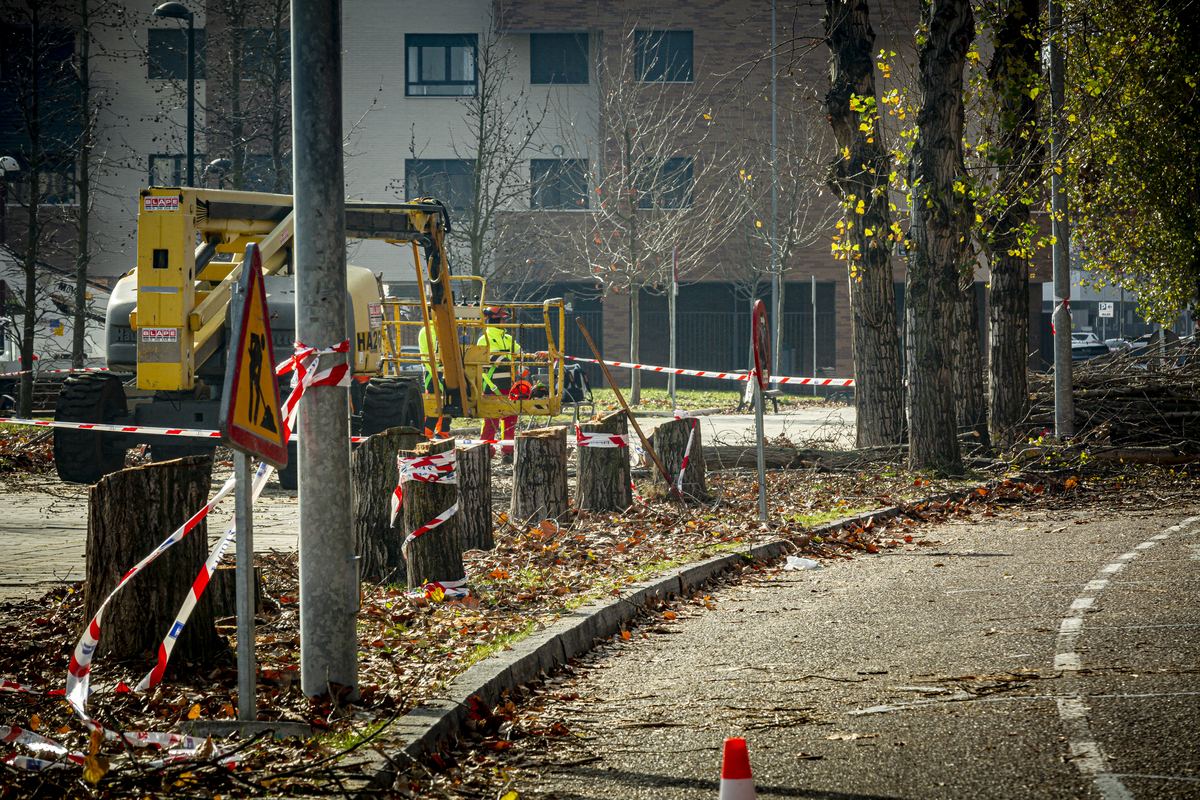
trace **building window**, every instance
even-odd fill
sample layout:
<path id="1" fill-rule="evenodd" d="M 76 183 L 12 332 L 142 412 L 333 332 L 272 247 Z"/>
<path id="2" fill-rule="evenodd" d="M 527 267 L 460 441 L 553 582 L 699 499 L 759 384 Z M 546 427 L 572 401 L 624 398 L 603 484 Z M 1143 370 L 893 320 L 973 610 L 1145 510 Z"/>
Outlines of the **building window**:
<path id="1" fill-rule="evenodd" d="M 148 79 L 167 79 L 186 80 L 188 51 L 187 30 L 183 28 L 151 28 L 148 32 Z M 194 29 L 195 45 L 195 79 L 205 80 L 205 29 Z"/>
<path id="2" fill-rule="evenodd" d="M 408 199 L 430 197 L 441 200 L 446 203 L 452 213 L 460 213 L 470 208 L 472 204 L 474 161 L 453 159 L 405 159 L 406 195 Z"/>
<path id="3" fill-rule="evenodd" d="M 290 157 L 285 156 L 282 160 L 281 169 L 277 183 L 272 154 L 245 154 L 243 165 L 243 190 L 259 192 L 285 192 L 290 190 L 292 161 Z"/>
<path id="4" fill-rule="evenodd" d="M 290 77 L 291 56 L 290 51 L 290 31 L 286 28 L 280 29 L 278 41 L 274 29 L 249 28 L 244 30 L 242 44 L 243 57 L 242 61 L 243 79 L 247 80 L 270 81 L 273 77 L 276 61 L 278 61 L 282 80 L 287 81 Z"/>
<path id="5" fill-rule="evenodd" d="M 692 201 L 693 161 L 691 157 L 663 158 L 643 173 L 647 185 L 639 190 L 638 207 L 644 209 L 682 209 L 690 207 Z"/>
<path id="6" fill-rule="evenodd" d="M 530 83 L 535 84 L 587 84 L 589 71 L 588 58 L 588 33 L 531 33 L 530 38 Z"/>
<path id="7" fill-rule="evenodd" d="M 531 171 L 531 207 L 545 209 L 588 209 L 588 179 L 587 162 L 583 159 L 534 159 L 530 161 Z"/>
<path id="8" fill-rule="evenodd" d="M 187 158 L 185 154 L 157 154 L 149 156 L 149 185 L 161 187 L 183 187 L 186 182 L 186 166 Z M 203 154 L 194 154 L 194 172 L 197 182 L 201 182 L 204 171 L 205 162 Z"/>
<path id="9" fill-rule="evenodd" d="M 22 206 L 28 207 L 33 202 L 41 206 L 77 205 L 75 186 L 75 162 L 71 159 L 54 159 L 42 164 L 39 169 L 36 196 L 31 198 L 31 183 L 28 168 L 23 164 L 21 172 L 10 176 L 7 181 L 8 199 Z"/>
<path id="10" fill-rule="evenodd" d="M 476 90 L 476 34 L 406 34 L 406 96 L 436 96 L 449 97 L 474 95 Z"/>
<path id="11" fill-rule="evenodd" d="M 643 82 L 691 82 L 693 78 L 693 31 L 647 31 L 637 30 L 635 34 L 635 69 Z"/>

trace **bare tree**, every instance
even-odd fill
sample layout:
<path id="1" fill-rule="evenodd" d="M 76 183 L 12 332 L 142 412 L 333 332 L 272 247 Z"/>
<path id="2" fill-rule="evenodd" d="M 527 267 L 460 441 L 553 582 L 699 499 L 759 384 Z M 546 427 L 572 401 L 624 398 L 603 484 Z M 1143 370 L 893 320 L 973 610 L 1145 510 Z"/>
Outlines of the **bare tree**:
<path id="1" fill-rule="evenodd" d="M 547 97 L 537 101 L 517 75 L 513 39 L 497 31 L 490 20 L 478 43 L 475 61 L 476 87 L 473 95 L 459 99 L 466 135 L 451 138 L 449 145 L 455 160 L 469 164 L 470 172 L 459 181 L 443 170 L 417 168 L 406 174 L 405 187 L 391 186 L 392 191 L 405 196 L 432 195 L 451 202 L 453 226 L 448 237 L 455 251 L 463 255 L 470 274 L 505 286 L 509 292 L 522 290 L 531 276 L 517 265 L 524 250 L 503 247 L 507 232 L 516 219 L 512 212 L 528 210 L 530 201 L 529 158 L 538 151 L 539 133 L 550 109 Z M 419 141 L 414 123 L 408 148 L 414 162 L 421 157 L 429 140 Z"/>
<path id="2" fill-rule="evenodd" d="M 735 287 L 739 295 L 752 303 L 759 295 L 760 287 L 779 274 L 779 308 L 773 310 L 774 323 L 773 346 L 778 350 L 783 340 L 784 277 L 800 252 L 828 233 L 838 213 L 837 204 L 824 191 L 822 159 L 828 151 L 828 143 L 815 120 L 815 110 L 785 106 L 781 110 L 780 134 L 777 138 L 775 166 L 777 193 L 775 219 L 772 227 L 772 172 L 771 143 L 760 136 L 735 138 L 728 157 L 727 179 L 732 187 L 733 219 L 729 237 L 722 250 L 729 256 L 720 260 L 719 270 Z M 753 122 L 744 121 L 739 127 L 743 132 L 756 132 Z M 752 100 L 744 96 L 735 106 L 745 109 Z"/>
<path id="3" fill-rule="evenodd" d="M 593 111 L 562 109 L 556 115 L 565 124 L 559 136 L 572 150 L 573 158 L 588 165 L 591 186 L 586 196 L 587 215 L 545 214 L 541 222 L 560 258 L 559 272 L 567 277 L 595 282 L 601 295 L 628 294 L 631 320 L 630 361 L 639 361 L 640 292 L 663 293 L 670 283 L 673 250 L 677 252 L 679 272 L 695 280 L 712 268 L 714 250 L 726 238 L 735 204 L 728 153 L 713 134 L 713 113 L 695 83 L 669 83 L 652 77 L 676 65 L 659 63 L 652 43 L 640 42 L 631 24 L 611 42 L 603 43 L 597 60 L 596 103 Z M 630 402 L 640 403 L 640 373 L 633 371 Z"/>
<path id="4" fill-rule="evenodd" d="M 947 312 L 958 292 L 959 278 L 967 255 L 973 208 L 968 193 L 962 146 L 965 118 L 963 94 L 965 57 L 974 38 L 974 19 L 968 0 L 932 0 L 922 8 L 922 43 L 919 48 L 919 84 L 921 99 L 909 171 L 911 221 L 906 286 L 906 361 L 908 377 L 907 405 L 910 435 L 909 466 L 913 469 L 957 470 L 961 468 L 952 382 L 951 329 Z"/>
<path id="5" fill-rule="evenodd" d="M 37 1 L 10 0 L 0 6 L 5 38 L 3 69 L 0 76 L 0 110 L 10 129 L 25 180 L 19 183 L 16 195 L 26 223 L 18 253 L 25 284 L 21 296 L 22 325 L 9 327 L 20 347 L 22 375 L 18 412 L 22 417 L 32 414 L 34 341 L 38 318 L 44 308 L 39 279 L 44 256 L 55 247 L 64 214 L 47 206 L 69 205 L 78 126 L 72 95 L 75 90 L 69 68 L 74 49 L 73 33 L 60 7 Z"/>
<path id="6" fill-rule="evenodd" d="M 830 52 L 830 88 L 825 97 L 825 106 L 839 152 L 829 169 L 828 184 L 843 205 L 844 216 L 834 243 L 835 251 L 848 262 L 857 409 L 857 446 L 862 447 L 899 444 L 904 432 L 902 375 L 900 365 L 891 256 L 892 243 L 900 238 L 900 227 L 892 223 L 888 187 L 893 161 L 885 143 L 875 90 L 874 33 L 870 23 L 867 0 L 826 0 L 825 33 Z"/>

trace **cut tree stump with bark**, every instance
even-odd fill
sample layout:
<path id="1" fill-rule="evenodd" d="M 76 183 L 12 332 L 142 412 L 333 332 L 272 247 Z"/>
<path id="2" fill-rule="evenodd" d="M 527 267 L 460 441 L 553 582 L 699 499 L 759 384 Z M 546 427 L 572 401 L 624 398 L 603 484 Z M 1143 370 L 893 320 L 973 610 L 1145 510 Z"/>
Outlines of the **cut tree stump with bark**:
<path id="1" fill-rule="evenodd" d="M 218 620 L 229 617 L 236 617 L 236 565 L 219 565 L 212 574 L 206 593 L 211 599 L 214 618 Z M 255 597 L 255 610 L 261 609 L 262 597 L 262 568 L 255 566 L 254 571 Z"/>
<path id="2" fill-rule="evenodd" d="M 89 489 L 88 526 L 85 550 L 85 620 L 90 620 L 103 601 L 133 566 L 156 549 L 168 536 L 204 507 L 210 497 L 212 461 L 209 457 L 195 456 L 127 469 L 107 475 Z M 203 520 L 134 577 L 108 605 L 96 655 L 127 658 L 156 652 L 208 557 L 207 522 Z M 176 663 L 184 659 L 206 663 L 224 648 L 215 628 L 211 599 L 206 593 L 198 602 L 175 647 Z"/>
<path id="3" fill-rule="evenodd" d="M 446 583 L 461 580 L 465 575 L 459 515 L 456 513 L 437 527 L 422 534 L 409 543 L 407 550 L 407 586 L 412 590 L 433 582 Z M 405 483 L 402 516 L 405 536 L 430 522 L 453 506 L 458 499 L 459 493 L 457 485 L 413 480 Z M 450 451 L 456 446 L 453 438 L 418 444 L 413 451 L 403 451 L 399 455 L 406 458 L 412 458 Z"/>
<path id="4" fill-rule="evenodd" d="M 619 511 L 629 508 L 632 504 L 629 447 L 586 447 L 577 447 L 578 463 L 576 499 L 576 507 L 584 511 Z M 623 410 L 591 421 L 578 423 L 582 433 L 628 434 L 628 418 Z"/>
<path id="5" fill-rule="evenodd" d="M 518 521 L 566 520 L 570 509 L 568 496 L 566 426 L 557 426 L 533 430 L 516 436 L 510 516 Z"/>
<path id="6" fill-rule="evenodd" d="M 401 551 L 404 535 L 399 515 L 393 528 L 391 520 L 391 503 L 398 480 L 397 456 L 400 452 L 413 449 L 425 439 L 421 432 L 412 427 L 395 427 L 369 437 L 360 443 L 351 456 L 351 478 L 353 490 L 353 515 L 355 535 L 355 552 L 359 558 L 359 579 L 374 582 L 386 581 L 399 583 L 406 579 L 406 565 Z"/>
<path id="7" fill-rule="evenodd" d="M 711 499 L 706 487 L 706 467 L 701 428 L 696 418 L 683 418 L 662 423 L 656 427 L 650 437 L 650 444 L 674 482 L 683 464 L 689 437 L 695 424 L 695 432 L 686 469 L 683 477 L 682 494 L 686 501 L 704 500 Z M 664 499 L 674 495 L 658 470 L 653 469 L 644 495 L 649 499 Z"/>
<path id="8" fill-rule="evenodd" d="M 459 499 L 459 522 L 464 550 L 490 550 L 495 547 L 492 515 L 491 464 L 490 445 L 479 444 L 458 449 L 456 458 Z"/>

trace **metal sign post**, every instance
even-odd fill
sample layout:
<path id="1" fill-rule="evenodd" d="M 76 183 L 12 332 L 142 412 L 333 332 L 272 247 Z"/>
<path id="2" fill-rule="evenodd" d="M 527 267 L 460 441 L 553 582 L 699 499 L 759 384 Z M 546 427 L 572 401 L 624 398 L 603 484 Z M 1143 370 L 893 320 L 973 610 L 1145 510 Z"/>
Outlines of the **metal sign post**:
<path id="1" fill-rule="evenodd" d="M 672 371 L 668 376 L 672 413 L 676 412 L 676 376 L 673 371 L 676 367 L 676 298 L 678 294 L 678 247 L 673 245 L 672 254 L 672 281 L 669 293 L 670 351 L 669 367 Z"/>
<path id="2" fill-rule="evenodd" d="M 771 354 L 769 324 L 765 304 L 760 300 L 756 300 L 754 307 L 752 322 L 752 333 L 755 373 L 753 382 L 755 406 L 757 449 L 757 467 L 759 490 L 759 518 L 762 523 L 767 523 L 768 519 L 765 480 L 764 425 L 764 392 L 769 385 L 771 369 Z"/>
<path id="3" fill-rule="evenodd" d="M 269 319 L 261 271 L 261 258 L 256 244 L 247 246 L 240 276 L 233 289 L 230 305 L 232 313 L 230 356 L 227 363 L 219 426 L 223 443 L 234 450 L 236 555 L 236 588 L 238 687 L 238 719 L 243 722 L 251 722 L 257 719 L 255 649 L 255 598 L 251 471 L 251 456 L 256 456 L 276 466 L 286 466 L 288 453 L 280 415 L 280 400 Z"/>

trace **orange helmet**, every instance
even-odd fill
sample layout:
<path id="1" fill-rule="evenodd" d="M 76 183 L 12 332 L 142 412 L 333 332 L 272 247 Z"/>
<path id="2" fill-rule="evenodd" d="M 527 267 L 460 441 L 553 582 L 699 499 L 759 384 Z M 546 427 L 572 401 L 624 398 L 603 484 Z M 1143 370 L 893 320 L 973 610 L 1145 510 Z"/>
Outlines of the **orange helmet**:
<path id="1" fill-rule="evenodd" d="M 493 306 L 485 309 L 484 312 L 484 316 L 488 321 L 501 322 L 506 321 L 508 316 L 505 308 Z"/>

